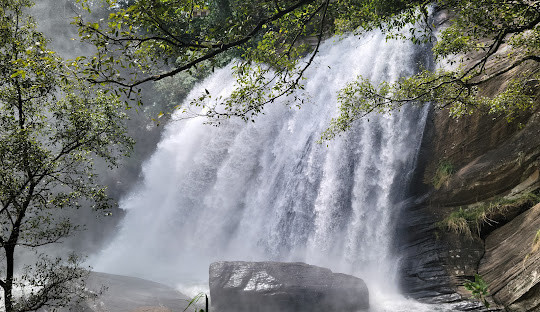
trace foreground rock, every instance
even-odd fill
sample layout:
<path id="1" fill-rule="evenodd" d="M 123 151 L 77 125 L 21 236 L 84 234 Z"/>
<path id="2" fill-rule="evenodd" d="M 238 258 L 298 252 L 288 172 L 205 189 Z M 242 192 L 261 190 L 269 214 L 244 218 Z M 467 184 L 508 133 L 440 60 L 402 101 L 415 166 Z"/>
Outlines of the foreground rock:
<path id="1" fill-rule="evenodd" d="M 171 287 L 158 283 L 138 278 L 111 274 L 92 272 L 86 282 L 87 289 L 94 291 L 98 291 L 104 287 L 106 288 L 98 298 L 85 301 L 75 306 L 67 307 L 60 312 L 165 312 L 183 312 L 189 302 L 188 298 Z"/>
<path id="2" fill-rule="evenodd" d="M 369 308 L 369 297 L 367 287 L 361 278 L 333 272 L 328 269 L 301 263 L 259 262 L 217 262 L 210 265 L 210 294 L 213 308 L 218 312 L 267 311 L 295 312 L 310 311 L 338 311 L 342 312 L 363 310 Z"/>

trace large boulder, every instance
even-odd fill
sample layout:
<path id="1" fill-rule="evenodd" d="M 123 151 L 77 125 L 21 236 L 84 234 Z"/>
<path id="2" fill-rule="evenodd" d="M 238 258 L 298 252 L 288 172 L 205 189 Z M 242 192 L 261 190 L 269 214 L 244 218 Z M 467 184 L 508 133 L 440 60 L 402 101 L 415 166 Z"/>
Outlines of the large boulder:
<path id="1" fill-rule="evenodd" d="M 302 263 L 260 262 L 215 262 L 210 265 L 209 276 L 210 295 L 213 308 L 218 312 L 267 311 L 295 312 L 336 311 L 344 312 L 349 311 L 357 311 L 369 308 L 369 298 L 367 286 L 362 279 L 352 276 L 333 272 L 328 269 Z"/>

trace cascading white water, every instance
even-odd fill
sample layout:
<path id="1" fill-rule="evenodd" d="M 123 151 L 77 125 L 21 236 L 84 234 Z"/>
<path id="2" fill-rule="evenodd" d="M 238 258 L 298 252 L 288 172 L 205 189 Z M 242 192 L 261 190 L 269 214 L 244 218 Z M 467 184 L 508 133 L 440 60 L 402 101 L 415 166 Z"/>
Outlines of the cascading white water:
<path id="1" fill-rule="evenodd" d="M 267 106 L 264 114 L 251 124 L 233 120 L 218 127 L 204 125 L 204 119 L 195 119 L 173 122 L 168 125 L 156 152 L 144 166 L 142 183 L 120 205 L 127 213 L 116 238 L 92 261 L 95 270 L 143 277 L 171 284 L 192 285 L 207 283 L 208 263 L 218 260 L 260 260 L 303 261 L 367 279 L 368 285 L 379 282 L 390 287 L 397 267 L 396 257 L 392 255 L 393 221 L 405 196 L 424 128 L 427 112 L 425 108 L 407 107 L 390 115 L 374 115 L 357 122 L 350 131 L 326 145 L 315 143 L 331 118 L 337 115 L 337 91 L 360 74 L 376 82 L 413 74 L 422 50 L 410 42 L 386 41 L 382 33 L 372 33 L 360 38 L 330 39 L 323 44 L 315 63 L 306 73 L 305 91 L 310 101 L 298 110 L 277 102 Z M 206 88 L 214 94 L 225 95 L 234 88 L 231 67 L 219 70 L 191 92 L 191 97 L 199 96 Z"/>

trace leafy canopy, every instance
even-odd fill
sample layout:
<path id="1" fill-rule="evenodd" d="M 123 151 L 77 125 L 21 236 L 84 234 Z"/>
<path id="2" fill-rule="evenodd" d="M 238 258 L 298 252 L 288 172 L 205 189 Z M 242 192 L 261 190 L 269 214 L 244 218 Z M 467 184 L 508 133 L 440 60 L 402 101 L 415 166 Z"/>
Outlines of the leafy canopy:
<path id="1" fill-rule="evenodd" d="M 438 4 L 444 7 L 452 8 L 455 14 L 450 26 L 442 31 L 437 42 L 433 48 L 434 57 L 442 63 L 447 62 L 446 66 L 435 71 L 425 70 L 411 77 L 405 77 L 395 82 L 385 82 L 375 86 L 368 81 L 361 78 L 348 84 L 339 94 L 341 115 L 333 120 L 330 127 L 323 135 L 322 139 L 331 139 L 341 132 L 347 130 L 354 121 L 372 112 L 385 113 L 409 103 L 433 103 L 440 108 L 448 108 L 452 115 L 458 117 L 478 111 L 494 114 L 502 114 L 510 121 L 521 111 L 532 109 L 539 99 L 537 93 L 540 87 L 540 1 L 517 1 L 495 0 L 475 1 L 453 0 L 439 0 Z M 493 96 L 487 89 L 497 80 L 507 82 L 504 87 Z"/>
<path id="2" fill-rule="evenodd" d="M 136 99 L 140 84 L 151 81 L 158 81 L 186 71 L 196 72 L 202 67 L 211 68 L 221 60 L 217 57 L 225 55 L 239 59 L 234 71 L 239 86 L 228 98 L 213 99 L 211 94 L 204 94 L 192 104 L 207 106 L 206 116 L 218 120 L 234 116 L 250 120 L 260 113 L 264 106 L 279 97 L 292 94 L 294 90 L 302 87 L 302 76 L 307 67 L 312 63 L 322 39 L 336 32 L 343 32 L 360 27 L 366 29 L 379 27 L 402 28 L 407 22 L 425 19 L 425 1 L 382 1 L 349 0 L 343 1 L 317 0 L 278 0 L 241 1 L 235 0 L 191 1 L 151 0 L 126 1 L 107 0 L 105 9 L 109 11 L 108 19 L 97 21 L 87 21 L 80 15 L 75 22 L 79 27 L 81 38 L 95 45 L 98 51 L 88 62 L 90 67 L 87 72 L 89 80 L 96 83 L 112 84 L 129 97 Z M 210 105 L 210 100 L 217 100 L 221 106 Z M 200 17 L 200 12 L 209 12 L 208 16 Z M 419 5 L 424 10 L 416 10 Z M 407 15 L 397 15 L 403 12 Z"/>
<path id="3" fill-rule="evenodd" d="M 336 33 L 354 32 L 359 33 L 379 27 L 390 36 L 421 42 L 430 41 L 433 28 L 429 21 L 428 5 L 449 11 L 453 16 L 449 27 L 442 31 L 433 49 L 434 56 L 439 60 L 447 60 L 451 65 L 435 71 L 424 70 L 412 77 L 375 85 L 361 77 L 344 87 L 339 96 L 341 115 L 334 119 L 322 138 L 329 139 L 348 129 L 354 121 L 371 112 L 387 112 L 412 102 L 419 103 L 433 102 L 440 107 L 447 107 L 456 117 L 478 110 L 493 113 L 503 113 L 511 120 L 517 111 L 532 108 L 534 101 L 534 91 L 538 84 L 539 34 L 540 5 L 538 1 L 526 0 L 438 0 L 434 1 L 370 0 L 259 0 L 255 1 L 219 0 L 205 1 L 159 0 L 116 1 L 106 0 L 106 9 L 110 11 L 109 19 L 87 22 L 80 16 L 76 21 L 83 39 L 94 44 L 98 52 L 89 61 L 88 79 L 93 82 L 112 85 L 136 100 L 139 85 L 146 82 L 158 81 L 185 71 L 196 71 L 205 62 L 214 62 L 219 55 L 235 56 L 239 60 L 235 67 L 236 89 L 228 98 L 214 98 L 209 92 L 194 101 L 192 105 L 205 106 L 204 115 L 218 122 L 223 118 L 239 117 L 250 121 L 269 103 L 282 96 L 293 95 L 294 90 L 302 88 L 302 79 L 306 68 L 312 63 L 322 39 Z M 480 92 L 490 82 L 510 74 L 517 68 L 529 68 L 509 82 L 493 99 Z M 294 95 L 291 102 L 300 105 L 304 100 Z M 408 24 L 416 24 L 416 28 L 405 29 Z"/>

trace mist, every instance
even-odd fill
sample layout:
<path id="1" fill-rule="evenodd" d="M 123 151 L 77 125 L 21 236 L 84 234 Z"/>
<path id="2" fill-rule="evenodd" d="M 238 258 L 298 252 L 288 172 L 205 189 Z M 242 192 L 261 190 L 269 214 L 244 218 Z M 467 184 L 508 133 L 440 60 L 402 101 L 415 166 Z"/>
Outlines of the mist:
<path id="1" fill-rule="evenodd" d="M 161 96 L 157 96 L 152 83 L 144 86 L 144 96 L 143 101 L 146 105 L 140 108 L 135 105 L 126 106 L 126 111 L 129 117 L 127 124 L 128 133 L 136 142 L 133 152 L 130 156 L 120 160 L 117 167 L 111 168 L 102 160 L 95 158 L 95 171 L 98 177 L 99 184 L 107 187 L 107 192 L 113 203 L 110 212 L 97 212 L 91 209 L 91 203 L 83 203 L 82 208 L 69 215 L 74 224 L 82 225 L 84 229 L 65 239 L 62 244 L 56 244 L 45 248 L 49 254 L 63 254 L 74 251 L 85 255 L 89 255 L 100 250 L 104 244 L 114 236 L 119 222 L 124 217 L 124 211 L 118 208 L 117 202 L 125 196 L 139 179 L 142 163 L 151 155 L 160 139 L 163 128 L 153 121 L 156 114 L 167 106 Z M 82 42 L 79 38 L 77 26 L 72 24 L 75 16 L 82 15 L 90 19 L 106 18 L 110 13 L 98 6 L 94 6 L 91 14 L 84 10 L 73 0 L 40 0 L 27 12 L 33 17 L 38 29 L 47 38 L 49 49 L 55 52 L 64 59 L 74 59 L 80 56 L 90 56 L 96 51 L 92 45 Z M 153 111 L 149 112 L 148 107 L 153 107 Z"/>

